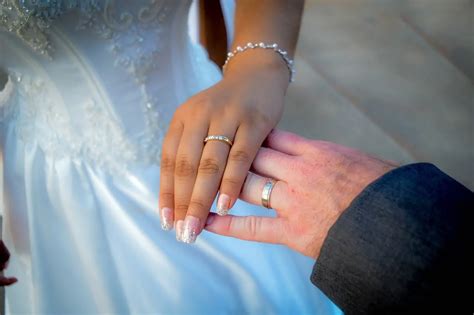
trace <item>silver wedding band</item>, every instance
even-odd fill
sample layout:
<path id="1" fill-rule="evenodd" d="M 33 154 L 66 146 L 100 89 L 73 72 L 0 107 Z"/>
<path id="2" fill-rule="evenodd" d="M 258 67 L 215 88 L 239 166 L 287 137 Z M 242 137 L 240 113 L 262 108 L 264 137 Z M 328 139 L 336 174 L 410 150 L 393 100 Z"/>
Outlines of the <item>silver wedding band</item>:
<path id="1" fill-rule="evenodd" d="M 261 202 L 262 200 L 262 206 L 266 208 L 271 209 L 270 200 L 272 191 L 277 181 L 273 179 L 269 178 L 267 178 L 267 180 L 263 188 L 262 193 Z"/>

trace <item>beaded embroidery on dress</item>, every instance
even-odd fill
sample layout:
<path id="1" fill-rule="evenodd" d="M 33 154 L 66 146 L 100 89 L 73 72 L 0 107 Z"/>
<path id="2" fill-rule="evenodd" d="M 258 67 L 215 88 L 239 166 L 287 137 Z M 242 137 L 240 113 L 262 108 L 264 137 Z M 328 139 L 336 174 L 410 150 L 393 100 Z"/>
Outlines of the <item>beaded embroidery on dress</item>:
<path id="1" fill-rule="evenodd" d="M 77 1 L 55 0 L 0 0 L 0 73 L 7 73 L 6 86 L 0 88 L 0 150 L 3 173 L 3 187 L 0 191 L 0 207 L 3 211 L 3 240 L 12 254 L 6 274 L 16 276 L 20 281 L 6 290 L 6 314 L 333 314 L 338 309 L 308 281 L 314 262 L 283 247 L 241 241 L 204 232 L 193 246 L 176 242 L 174 233 L 161 230 L 157 208 L 160 171 L 159 163 L 162 140 L 175 109 L 194 94 L 213 85 L 221 79 L 221 72 L 208 58 L 203 48 L 189 40 L 187 20 L 191 0 L 93 0 Z M 238 215 L 268 215 L 268 210 L 238 202 L 231 211 Z"/>
<path id="2" fill-rule="evenodd" d="M 0 3 L 0 27 L 15 34 L 36 51 L 41 54 L 48 56 L 50 55 L 52 48 L 48 40 L 48 29 L 54 20 L 60 16 L 73 9 L 79 9 L 84 15 L 91 15 L 100 9 L 96 0 L 75 1 L 67 0 L 2 0 Z"/>
<path id="3" fill-rule="evenodd" d="M 49 117 L 48 121 L 52 132 L 39 133 L 40 145 L 49 154 L 66 154 L 97 162 L 114 173 L 120 173 L 121 169 L 133 162 L 150 163 L 159 163 L 160 145 L 167 123 L 161 119 L 158 107 L 159 101 L 149 90 L 149 74 L 156 70 L 162 41 L 163 26 L 170 8 L 168 2 L 155 0 L 143 3 L 133 11 L 117 11 L 117 1 L 111 0 L 100 2 L 96 0 L 76 1 L 3 0 L 0 6 L 0 27 L 18 37 L 34 51 L 48 59 L 54 60 L 54 48 L 50 40 L 51 27 L 55 20 L 74 10 L 79 13 L 75 29 L 95 34 L 106 42 L 115 66 L 124 68 L 136 83 L 142 99 L 141 106 L 146 127 L 135 141 L 135 147 L 124 135 L 119 124 L 101 105 L 101 101 L 90 99 L 83 102 L 84 112 L 91 123 L 89 127 L 79 133 L 69 129 L 70 124 L 61 123 L 71 119 L 51 95 L 39 98 L 34 102 L 36 108 L 19 108 L 15 109 L 19 123 L 15 126 L 24 141 L 33 138 L 26 135 L 37 134 L 32 125 L 42 125 L 40 114 L 36 119 L 36 123 L 28 119 L 36 116 L 27 114 L 32 111 Z M 19 79 L 25 76 L 11 69 L 10 74 L 15 85 L 24 92 L 25 98 L 35 94 L 31 92 L 41 85 L 41 94 L 51 93 L 44 81 L 39 78 L 29 78 L 23 82 Z M 98 128 L 94 126 L 106 126 L 109 128 Z M 48 100 L 43 105 L 41 100 Z"/>

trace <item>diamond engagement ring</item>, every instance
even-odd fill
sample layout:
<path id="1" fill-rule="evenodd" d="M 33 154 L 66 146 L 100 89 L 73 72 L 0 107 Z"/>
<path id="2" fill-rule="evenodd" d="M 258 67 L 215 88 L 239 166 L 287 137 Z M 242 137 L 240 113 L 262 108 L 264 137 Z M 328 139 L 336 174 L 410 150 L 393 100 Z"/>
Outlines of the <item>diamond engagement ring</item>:
<path id="1" fill-rule="evenodd" d="M 220 135 L 209 135 L 204 139 L 204 143 L 206 143 L 209 141 L 219 141 L 227 143 L 230 147 L 231 145 L 232 147 L 233 143 L 228 137 Z"/>

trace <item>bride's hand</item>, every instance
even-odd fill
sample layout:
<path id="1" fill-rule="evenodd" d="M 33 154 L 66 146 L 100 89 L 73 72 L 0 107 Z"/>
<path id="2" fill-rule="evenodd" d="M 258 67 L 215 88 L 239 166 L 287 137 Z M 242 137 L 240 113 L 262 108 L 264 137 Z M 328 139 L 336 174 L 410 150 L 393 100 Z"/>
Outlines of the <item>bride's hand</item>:
<path id="1" fill-rule="evenodd" d="M 275 130 L 267 137 L 266 148 L 260 149 L 253 164 L 253 173 L 249 173 L 240 197 L 242 200 L 261 206 L 262 190 L 268 178 L 277 179 L 270 196 L 271 207 L 276 211 L 277 217 L 257 217 L 253 216 L 241 217 L 232 216 L 220 217 L 210 216 L 205 228 L 209 231 L 246 240 L 283 244 L 309 257 L 317 258 L 328 231 L 356 196 L 370 183 L 396 166 L 390 162 L 383 161 L 358 151 L 328 142 L 308 140 L 291 133 Z"/>
<path id="2" fill-rule="evenodd" d="M 171 229 L 175 225 L 177 239 L 191 244 L 202 230 L 213 202 L 219 189 L 218 212 L 224 215 L 232 207 L 239 195 L 245 178 L 258 149 L 268 134 L 281 118 L 285 93 L 288 85 L 289 73 L 283 60 L 272 51 L 260 50 L 255 49 L 241 54 L 231 62 L 226 70 L 223 80 L 210 88 L 192 97 L 176 110 L 163 143 L 161 166 L 160 191 L 160 211 L 163 229 Z M 232 147 L 225 142 L 217 141 L 202 142 L 209 135 L 220 135 L 228 137 L 233 143 Z"/>

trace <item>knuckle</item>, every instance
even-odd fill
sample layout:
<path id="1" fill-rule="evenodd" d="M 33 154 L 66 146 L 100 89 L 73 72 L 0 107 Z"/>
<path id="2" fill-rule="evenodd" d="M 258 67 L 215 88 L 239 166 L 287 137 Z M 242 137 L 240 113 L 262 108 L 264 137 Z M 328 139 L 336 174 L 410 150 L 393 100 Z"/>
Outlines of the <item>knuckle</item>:
<path id="1" fill-rule="evenodd" d="M 175 210 L 179 212 L 186 212 L 188 210 L 189 206 L 187 203 L 179 203 L 175 205 Z"/>
<path id="2" fill-rule="evenodd" d="M 189 208 L 194 210 L 200 213 L 205 212 L 208 210 L 209 210 L 205 203 L 201 200 L 197 199 L 192 199 L 189 205 Z"/>
<path id="3" fill-rule="evenodd" d="M 182 128 L 182 123 L 178 114 L 175 112 L 171 120 L 165 137 L 165 141 L 172 135 L 177 132 Z"/>
<path id="4" fill-rule="evenodd" d="M 219 164 L 217 160 L 213 158 L 206 158 L 202 160 L 199 167 L 199 172 L 205 174 L 211 174 L 209 175 L 217 174 L 220 172 L 220 168 Z"/>
<path id="5" fill-rule="evenodd" d="M 174 194 L 169 192 L 161 192 L 160 197 L 162 200 L 166 201 L 173 200 L 174 196 Z"/>
<path id="6" fill-rule="evenodd" d="M 161 171 L 165 173 L 174 173 L 175 163 L 174 159 L 168 156 L 163 156 L 161 162 Z"/>
<path id="7" fill-rule="evenodd" d="M 229 186 L 233 188 L 239 187 L 241 183 L 242 182 L 238 179 L 233 177 L 226 177 L 222 179 L 222 185 L 225 186 Z"/>
<path id="8" fill-rule="evenodd" d="M 172 117 L 171 123 L 170 127 L 175 124 L 177 124 L 178 120 L 179 122 L 181 117 L 182 116 L 185 109 L 185 104 L 181 104 L 183 105 L 178 106 L 175 111 Z"/>
<path id="9" fill-rule="evenodd" d="M 175 167 L 175 175 L 179 177 L 188 177 L 194 175 L 196 171 L 196 168 L 189 161 L 186 157 L 182 157 L 177 160 Z"/>
<path id="10" fill-rule="evenodd" d="M 249 237 L 254 238 L 256 237 L 259 226 L 259 219 L 258 221 L 256 217 L 247 217 L 247 218 L 244 224 L 245 225 L 245 229 L 247 232 L 249 236 Z"/>
<path id="11" fill-rule="evenodd" d="M 232 151 L 229 156 L 229 160 L 231 161 L 243 163 L 250 163 L 250 155 L 244 150 L 234 150 L 236 151 Z"/>
<path id="12" fill-rule="evenodd" d="M 213 107 L 213 99 L 205 95 L 199 94 L 194 96 L 188 99 L 189 100 L 185 103 L 187 107 L 188 108 L 189 108 L 192 113 L 199 112 L 204 111 L 202 110 L 207 110 Z"/>
<path id="13" fill-rule="evenodd" d="M 266 128 L 271 125 L 272 125 L 273 121 L 271 117 L 267 114 L 260 110 L 256 109 L 252 111 L 251 115 L 247 116 L 249 120 L 251 125 L 255 127 L 258 126 L 263 126 L 261 127 Z"/>

